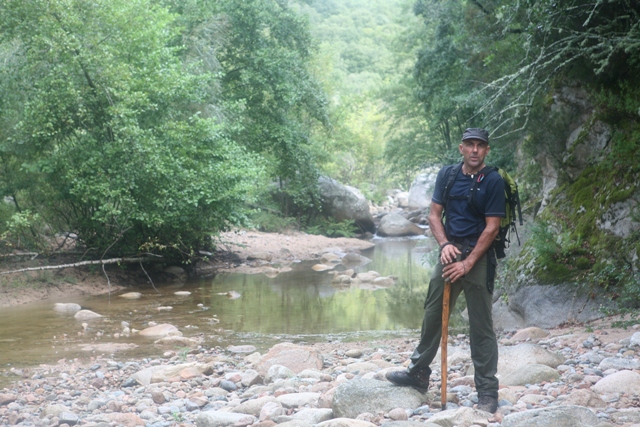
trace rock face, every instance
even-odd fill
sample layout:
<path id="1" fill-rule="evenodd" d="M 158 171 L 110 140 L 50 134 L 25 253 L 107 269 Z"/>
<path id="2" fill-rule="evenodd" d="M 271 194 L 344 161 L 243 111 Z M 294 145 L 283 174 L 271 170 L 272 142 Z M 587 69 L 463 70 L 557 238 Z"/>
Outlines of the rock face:
<path id="1" fill-rule="evenodd" d="M 394 408 L 401 407 L 418 407 L 426 402 L 426 395 L 408 387 L 398 387 L 386 381 L 371 380 L 363 379 L 355 379 L 338 386 L 334 395 L 332 408 L 335 416 L 339 418 L 355 418 L 362 413 L 375 413 L 379 411 L 386 412 Z"/>
<path id="2" fill-rule="evenodd" d="M 424 230 L 401 215 L 396 213 L 389 213 L 382 218 L 377 233 L 379 236 L 388 237 L 419 236 L 424 234 Z"/>
<path id="3" fill-rule="evenodd" d="M 564 86 L 555 91 L 550 109 L 552 115 L 563 118 L 563 124 L 538 151 L 535 161 L 540 170 L 541 191 L 535 197 L 541 204 L 530 214 L 547 222 L 557 242 L 565 249 L 576 241 L 576 229 L 587 238 L 600 231 L 605 235 L 615 237 L 615 250 L 611 251 L 604 244 L 593 244 L 590 250 L 598 262 L 606 262 L 610 259 L 629 259 L 634 271 L 638 269 L 638 258 L 635 249 L 637 239 L 636 234 L 640 229 L 640 222 L 633 212 L 637 210 L 640 191 L 633 180 L 619 180 L 615 172 L 601 167 L 614 148 L 616 126 L 603 121 L 586 90 L 579 86 Z M 514 273 L 503 282 L 508 285 L 509 309 L 514 315 L 512 321 L 519 322 L 517 327 L 533 325 L 543 327 L 553 327 L 565 322 L 580 322 L 592 320 L 600 316 L 598 303 L 605 301 L 612 305 L 606 298 L 589 298 L 575 293 L 576 283 L 561 283 L 554 286 L 543 286 L 535 277 L 543 269 L 535 252 L 530 246 L 525 248 L 526 255 L 512 264 Z M 587 283 L 598 281 L 595 270 L 587 265 L 580 281 Z M 502 309 L 499 316 L 501 327 L 508 328 L 509 320 Z M 520 155 L 519 163 L 523 166 L 531 160 Z M 578 224 L 581 213 L 585 213 L 585 223 Z M 570 268 L 583 268 L 573 264 Z M 565 217 L 563 211 L 572 213 Z M 547 211 L 552 206 L 553 213 Z M 597 176 L 593 168 L 598 169 Z M 591 182 L 598 183 L 591 187 Z M 547 282 L 554 278 L 547 277 Z"/>
<path id="4" fill-rule="evenodd" d="M 593 299 L 586 295 L 579 294 L 575 287 L 533 285 L 520 287 L 515 293 L 509 296 L 509 311 L 515 316 L 521 318 L 523 326 L 535 326 L 543 328 L 551 328 L 567 322 L 586 322 L 603 317 L 601 307 L 603 303 L 601 299 Z"/>
<path id="5" fill-rule="evenodd" d="M 343 185 L 333 179 L 325 177 L 320 177 L 319 182 L 319 187 L 323 203 L 323 211 L 329 215 L 337 221 L 352 220 L 364 231 L 374 232 L 375 228 L 372 215 L 369 210 L 369 206 L 368 202 L 362 193 L 355 188 Z"/>

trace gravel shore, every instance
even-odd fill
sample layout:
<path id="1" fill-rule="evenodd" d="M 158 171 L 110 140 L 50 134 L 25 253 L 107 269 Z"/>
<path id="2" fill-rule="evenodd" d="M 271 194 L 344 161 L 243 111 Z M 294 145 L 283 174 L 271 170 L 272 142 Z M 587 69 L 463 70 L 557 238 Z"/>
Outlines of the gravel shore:
<path id="1" fill-rule="evenodd" d="M 439 364 L 433 365 L 432 388 L 414 401 L 416 390 L 392 386 L 383 376 L 389 370 L 402 369 L 416 342 L 402 339 L 357 343 L 324 343 L 313 345 L 278 344 L 265 354 L 259 354 L 251 346 L 200 348 L 180 352 L 168 351 L 161 357 L 120 362 L 103 356 L 84 361 L 62 360 L 53 365 L 13 371 L 15 382 L 0 391 L 0 422 L 4 425 L 37 426 L 143 426 L 152 427 L 179 426 L 290 426 L 377 426 L 394 422 L 396 427 L 402 425 L 517 426 L 534 425 L 519 422 L 517 417 L 531 412 L 539 421 L 551 416 L 548 425 L 638 426 L 640 422 L 640 380 L 639 335 L 633 330 L 608 330 L 576 325 L 571 329 L 548 331 L 532 328 L 500 336 L 501 365 L 499 371 L 501 386 L 498 412 L 493 415 L 473 409 L 477 399 L 474 387 L 467 336 L 451 337 L 449 344 L 449 402 L 444 412 L 439 406 Z M 557 411 L 573 420 L 580 419 L 581 424 L 559 423 Z M 394 397 L 407 404 L 394 407 L 385 407 Z M 365 396 L 359 395 L 349 388 L 366 387 Z M 339 405 L 347 399 L 351 413 Z M 374 399 L 381 387 L 383 394 L 379 401 Z"/>

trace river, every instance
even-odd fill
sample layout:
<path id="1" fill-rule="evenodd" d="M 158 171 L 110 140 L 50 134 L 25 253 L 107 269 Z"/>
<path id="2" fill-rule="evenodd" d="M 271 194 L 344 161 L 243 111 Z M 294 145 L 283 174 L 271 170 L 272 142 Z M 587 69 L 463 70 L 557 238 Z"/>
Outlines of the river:
<path id="1" fill-rule="evenodd" d="M 356 341 L 400 337 L 418 338 L 423 306 L 433 262 L 433 252 L 428 251 L 429 239 L 378 239 L 374 248 L 362 253 L 372 261 L 357 268 L 357 272 L 374 270 L 385 276 L 393 275 L 397 278 L 394 287 L 375 290 L 352 287 L 342 290 L 331 285 L 332 274 L 312 270 L 313 261 L 295 264 L 293 270 L 271 278 L 261 274 L 224 273 L 178 285 L 157 286 L 157 290 L 150 288 L 126 290 L 141 292 L 142 298 L 135 300 L 120 298 L 117 294 L 70 298 L 64 301 L 50 300 L 0 310 L 0 372 L 46 363 L 52 363 L 63 358 L 89 358 L 101 354 L 82 346 L 103 343 L 137 344 L 136 348 L 118 352 L 109 357 L 119 360 L 135 357 L 158 357 L 166 350 L 135 334 L 128 337 L 122 335 L 122 322 L 127 322 L 132 329 L 143 330 L 150 322 L 174 324 L 185 336 L 200 338 L 204 347 L 252 344 L 261 352 L 282 341 L 305 343 L 324 341 Z M 55 302 L 74 302 L 105 317 L 87 322 L 85 326 L 70 314 L 62 314 L 52 310 Z M 463 332 L 467 325 L 459 313 L 465 305 L 463 295 L 451 320 L 451 330 Z M 176 291 L 188 291 L 190 295 L 178 296 Z"/>

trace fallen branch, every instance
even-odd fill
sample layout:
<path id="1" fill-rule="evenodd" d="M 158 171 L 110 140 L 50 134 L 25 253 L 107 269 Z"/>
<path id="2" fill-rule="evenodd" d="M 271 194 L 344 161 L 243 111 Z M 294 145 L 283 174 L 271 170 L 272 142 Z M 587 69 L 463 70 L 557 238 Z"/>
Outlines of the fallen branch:
<path id="1" fill-rule="evenodd" d="M 103 260 L 85 261 L 69 264 L 25 268 L 16 270 L 0 272 L 0 275 L 10 274 L 23 272 L 36 271 L 51 270 L 69 268 L 74 268 L 89 265 L 100 265 L 120 263 L 139 263 L 147 261 L 154 262 L 158 262 L 158 258 L 142 257 L 138 257 L 128 258 L 125 257 L 121 258 L 115 258 Z"/>
<path id="2" fill-rule="evenodd" d="M 31 257 L 31 259 L 37 258 L 36 257 L 40 254 L 36 252 L 25 252 L 23 253 L 16 253 L 4 254 L 0 255 L 0 258 L 19 257 Z"/>

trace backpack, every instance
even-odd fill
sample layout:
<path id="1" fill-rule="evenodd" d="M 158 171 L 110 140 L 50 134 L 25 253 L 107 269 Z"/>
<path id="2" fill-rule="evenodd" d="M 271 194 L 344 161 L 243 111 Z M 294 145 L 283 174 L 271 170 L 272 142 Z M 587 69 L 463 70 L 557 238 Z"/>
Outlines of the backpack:
<path id="1" fill-rule="evenodd" d="M 501 218 L 499 231 L 492 246 L 495 250 L 497 259 L 501 259 L 506 256 L 505 250 L 510 242 L 510 234 L 512 230 L 515 234 L 520 246 L 520 241 L 516 227 L 516 212 L 517 212 L 520 226 L 523 226 L 521 207 L 517 183 L 505 170 L 491 166 L 486 166 L 477 174 L 478 178 L 474 181 L 474 185 L 470 189 L 468 197 L 468 202 L 474 211 L 480 212 L 481 210 L 475 197 L 479 185 L 485 177 L 491 173 L 496 172 L 500 174 L 504 181 L 506 217 Z M 453 166 L 444 176 L 444 182 L 443 197 L 445 208 L 449 200 L 450 192 L 456 177 L 461 168 L 463 163 L 462 162 Z"/>

